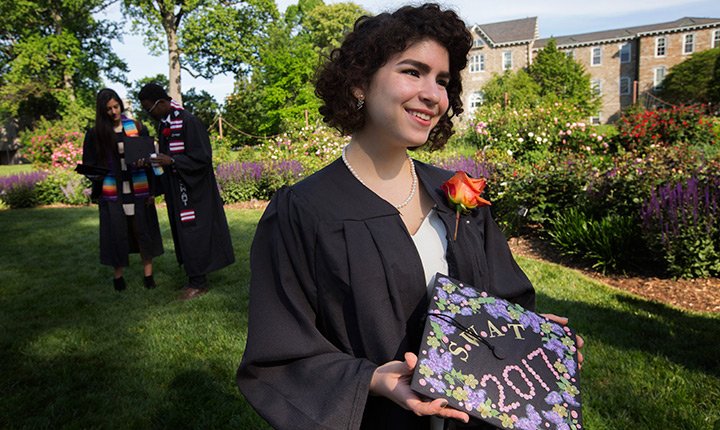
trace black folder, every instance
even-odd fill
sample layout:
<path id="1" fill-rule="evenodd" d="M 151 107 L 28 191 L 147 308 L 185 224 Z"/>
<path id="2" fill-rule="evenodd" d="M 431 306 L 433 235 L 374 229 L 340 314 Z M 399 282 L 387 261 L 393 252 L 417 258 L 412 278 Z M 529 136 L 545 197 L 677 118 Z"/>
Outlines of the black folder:
<path id="1" fill-rule="evenodd" d="M 146 159 L 149 163 L 150 159 L 150 154 L 155 153 L 154 138 L 143 136 L 131 137 L 123 136 L 125 162 L 128 166 L 141 159 Z"/>

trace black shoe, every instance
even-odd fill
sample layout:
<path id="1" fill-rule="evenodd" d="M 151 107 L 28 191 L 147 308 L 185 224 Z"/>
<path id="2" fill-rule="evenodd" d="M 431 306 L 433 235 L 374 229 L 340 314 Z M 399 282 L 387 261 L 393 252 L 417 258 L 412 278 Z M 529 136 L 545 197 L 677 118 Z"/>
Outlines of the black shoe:
<path id="1" fill-rule="evenodd" d="M 117 291 L 121 291 L 125 290 L 127 286 L 125 282 L 124 277 L 121 276 L 121 277 L 113 279 L 114 289 Z"/>
<path id="2" fill-rule="evenodd" d="M 156 286 L 153 275 L 149 275 L 144 277 L 143 281 L 145 288 L 150 289 L 154 289 Z"/>

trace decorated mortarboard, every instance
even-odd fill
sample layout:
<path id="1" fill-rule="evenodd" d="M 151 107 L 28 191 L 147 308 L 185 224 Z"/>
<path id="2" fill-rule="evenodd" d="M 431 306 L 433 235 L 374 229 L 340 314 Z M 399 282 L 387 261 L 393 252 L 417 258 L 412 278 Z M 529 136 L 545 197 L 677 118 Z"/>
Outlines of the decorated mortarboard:
<path id="1" fill-rule="evenodd" d="M 473 417 L 503 429 L 536 430 L 578 430 L 583 428 L 582 422 L 578 356 L 575 333 L 569 327 L 560 325 L 518 305 L 493 296 L 438 273 L 430 301 L 425 329 L 411 386 L 417 393 L 430 398 L 445 398 L 451 407 L 466 412 Z"/>

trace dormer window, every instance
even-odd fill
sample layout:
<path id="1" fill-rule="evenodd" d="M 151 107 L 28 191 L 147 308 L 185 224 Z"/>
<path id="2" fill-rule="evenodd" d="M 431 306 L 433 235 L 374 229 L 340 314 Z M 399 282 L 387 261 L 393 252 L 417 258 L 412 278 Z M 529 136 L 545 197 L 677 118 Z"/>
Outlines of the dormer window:
<path id="1" fill-rule="evenodd" d="M 481 48 L 485 46 L 485 45 L 484 41 L 480 38 L 476 38 L 478 39 L 474 39 L 473 44 L 473 48 Z"/>

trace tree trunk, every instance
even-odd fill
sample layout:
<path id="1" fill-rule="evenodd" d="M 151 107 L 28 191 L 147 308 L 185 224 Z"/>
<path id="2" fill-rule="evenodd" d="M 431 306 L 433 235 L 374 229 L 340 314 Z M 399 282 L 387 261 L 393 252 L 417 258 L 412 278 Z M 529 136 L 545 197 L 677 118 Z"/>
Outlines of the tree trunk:
<path id="1" fill-rule="evenodd" d="M 76 99 L 74 90 L 73 71 L 69 65 L 71 62 L 66 58 L 64 58 L 59 61 L 63 64 L 63 88 L 66 92 L 69 101 L 74 102 Z M 54 34 L 59 37 L 62 35 L 63 27 L 62 17 L 60 15 L 56 10 L 52 10 L 51 13 L 54 25 Z M 59 55 L 66 55 L 61 52 Z"/>
<path id="2" fill-rule="evenodd" d="M 169 68 L 169 86 L 168 90 L 169 96 L 182 105 L 181 82 L 181 74 L 180 51 L 178 44 L 177 28 L 175 25 L 175 17 L 172 13 L 168 13 L 163 18 L 162 24 L 165 30 L 167 36 Z"/>

